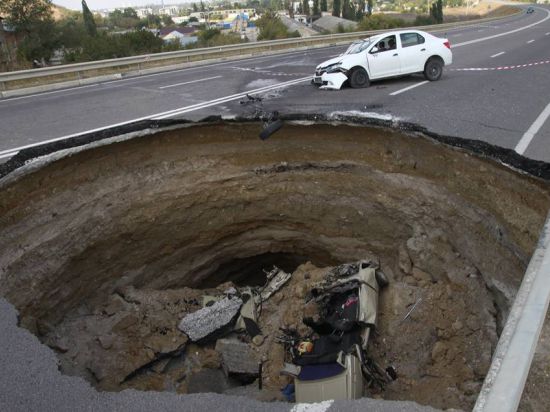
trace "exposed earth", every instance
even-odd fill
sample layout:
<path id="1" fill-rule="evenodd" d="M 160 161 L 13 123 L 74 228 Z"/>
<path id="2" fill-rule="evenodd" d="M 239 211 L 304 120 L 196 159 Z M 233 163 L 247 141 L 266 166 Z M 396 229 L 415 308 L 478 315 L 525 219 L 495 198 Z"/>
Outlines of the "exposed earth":
<path id="1" fill-rule="evenodd" d="M 394 365 L 399 378 L 381 390 L 369 389 L 369 396 L 414 401 L 439 408 L 471 409 L 481 386 L 500 332 L 546 217 L 550 198 L 548 184 L 492 161 L 417 135 L 379 129 L 338 125 L 288 125 L 266 142 L 257 140 L 258 124 L 234 123 L 177 128 L 75 153 L 48 164 L 31 164 L 1 180 L 0 206 L 0 292 L 21 311 L 21 323 L 57 352 L 63 373 L 84 377 L 100 390 L 117 391 L 127 388 L 185 393 L 209 391 L 243 394 L 265 400 L 282 399 L 280 390 L 290 379 L 278 374 L 284 359 L 283 347 L 274 341 L 280 327 L 307 328 L 300 321 L 309 310 L 304 300 L 309 288 L 333 266 L 366 258 L 379 261 L 391 284 L 380 293 L 379 323 L 370 345 L 370 355 L 383 366 Z M 243 338 L 264 363 L 262 392 L 225 378 L 214 343 L 196 345 L 176 327 L 183 316 L 199 309 L 203 294 L 220 294 L 230 286 L 261 285 L 265 280 L 261 272 L 274 264 L 293 274 L 290 281 L 264 303 L 259 321 L 264 339 L 255 343 Z M 546 379 L 528 383 L 528 405 L 538 405 L 550 392 Z M 546 376 L 546 362 L 536 362 L 531 373 Z"/>

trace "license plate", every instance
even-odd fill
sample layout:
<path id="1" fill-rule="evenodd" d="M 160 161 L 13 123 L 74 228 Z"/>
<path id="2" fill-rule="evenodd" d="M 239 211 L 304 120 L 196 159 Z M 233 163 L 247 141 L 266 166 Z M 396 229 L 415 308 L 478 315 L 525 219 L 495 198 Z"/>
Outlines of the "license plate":
<path id="1" fill-rule="evenodd" d="M 314 77 L 314 83 L 318 84 L 322 84 L 322 77 L 318 76 L 320 77 Z"/>

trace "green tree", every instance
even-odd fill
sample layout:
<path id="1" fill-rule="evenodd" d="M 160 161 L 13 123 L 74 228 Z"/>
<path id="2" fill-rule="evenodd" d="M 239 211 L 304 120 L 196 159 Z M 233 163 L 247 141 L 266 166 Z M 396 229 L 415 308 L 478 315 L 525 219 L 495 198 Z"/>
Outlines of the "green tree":
<path id="1" fill-rule="evenodd" d="M 370 16 L 372 15 L 373 4 L 373 0 L 367 0 L 367 15 Z"/>
<path id="2" fill-rule="evenodd" d="M 117 9 L 109 14 L 109 25 L 112 27 L 116 27 L 126 29 L 132 29 L 140 26 L 140 21 L 137 17 L 137 14 L 133 8 L 127 8 L 122 11 Z"/>
<path id="3" fill-rule="evenodd" d="M 167 15 L 163 15 L 161 18 L 162 24 L 165 26 L 173 25 L 174 23 L 174 22 L 171 17 L 172 16 Z"/>
<path id="4" fill-rule="evenodd" d="M 443 21 L 443 11 L 442 0 L 437 0 L 436 2 L 432 3 L 430 10 L 430 16 L 434 19 L 436 23 L 442 23 Z"/>
<path id="5" fill-rule="evenodd" d="M 83 40 L 88 35 L 84 23 L 82 14 L 78 12 L 74 12 L 74 13 L 57 22 L 56 27 L 56 32 L 58 33 L 60 45 L 65 48 L 73 48 L 80 47 Z"/>
<path id="6" fill-rule="evenodd" d="M 328 5 L 327 0 L 321 0 L 320 6 L 321 10 L 321 12 L 327 12 L 328 10 Z"/>
<path id="7" fill-rule="evenodd" d="M 135 19 L 139 18 L 138 17 L 137 12 L 134 8 L 128 7 L 124 9 L 122 13 L 123 17 Z"/>
<path id="8" fill-rule="evenodd" d="M 82 0 L 82 11 L 84 24 L 88 35 L 92 36 L 96 36 L 97 34 L 97 29 L 92 12 L 89 9 L 85 0 Z"/>
<path id="9" fill-rule="evenodd" d="M 0 15 L 4 16 L 7 23 L 15 28 L 16 32 L 21 32 L 30 33 L 34 28 L 37 23 L 50 19 L 52 14 L 51 8 L 52 0 L 2 0 L 0 3 Z"/>
<path id="10" fill-rule="evenodd" d="M 365 14 L 365 4 L 366 6 L 365 0 L 358 0 L 357 7 L 356 16 L 355 20 L 357 21 L 361 21 L 363 18 Z"/>
<path id="11" fill-rule="evenodd" d="M 30 62 L 36 60 L 44 62 L 49 60 L 53 54 L 54 50 L 60 47 L 59 36 L 53 19 L 49 18 L 37 22 L 33 24 L 32 29 L 23 39 L 18 45 L 18 50 L 17 50 L 19 57 L 24 59 Z"/>
<path id="12" fill-rule="evenodd" d="M 262 17 L 256 20 L 256 24 L 260 31 L 258 36 L 258 40 L 270 40 L 286 38 L 291 37 L 299 37 L 300 35 L 297 31 L 293 32 L 289 32 L 286 26 L 282 22 L 275 12 L 267 10 L 262 16 Z"/>
<path id="13" fill-rule="evenodd" d="M 319 0 L 313 0 L 313 8 L 312 13 L 314 16 L 318 16 L 320 14 L 319 5 Z"/>
<path id="14" fill-rule="evenodd" d="M 342 18 L 350 20 L 354 20 L 355 18 L 355 13 L 350 3 L 350 0 L 343 0 L 342 7 Z"/>
<path id="15" fill-rule="evenodd" d="M 198 8 L 196 3 L 192 3 L 192 6 L 193 12 L 198 12 Z"/>
<path id="16" fill-rule="evenodd" d="M 332 15 L 338 17 L 340 17 L 341 13 L 341 4 L 340 0 L 334 0 L 333 3 L 333 8 Z"/>
<path id="17" fill-rule="evenodd" d="M 200 11 L 202 12 L 206 11 L 206 8 L 204 3 L 203 0 L 201 0 L 200 3 Z"/>
<path id="18" fill-rule="evenodd" d="M 303 14 L 308 15 L 310 14 L 309 0 L 303 0 L 302 6 Z"/>

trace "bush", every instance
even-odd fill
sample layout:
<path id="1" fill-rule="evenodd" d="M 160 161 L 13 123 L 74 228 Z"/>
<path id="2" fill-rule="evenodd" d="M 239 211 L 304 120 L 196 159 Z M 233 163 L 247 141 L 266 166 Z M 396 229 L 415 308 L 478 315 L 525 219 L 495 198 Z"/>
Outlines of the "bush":
<path id="1" fill-rule="evenodd" d="M 421 16 L 417 16 L 414 22 L 414 26 L 425 26 L 432 25 L 437 23 L 436 19 L 432 16 L 426 15 L 419 15 Z"/>
<path id="2" fill-rule="evenodd" d="M 381 14 L 375 14 L 377 15 L 366 16 L 359 22 L 358 29 L 359 31 L 380 30 L 398 28 L 407 26 L 406 22 L 402 19 L 396 18 Z"/>
<path id="3" fill-rule="evenodd" d="M 282 39 L 292 37 L 301 37 L 297 30 L 293 32 L 289 32 L 286 26 L 282 22 L 280 18 L 274 12 L 268 11 L 261 18 L 256 21 L 256 25 L 260 31 L 258 36 L 258 40 L 269 40 Z"/>
<path id="4" fill-rule="evenodd" d="M 161 52 L 163 48 L 163 40 L 159 38 L 150 32 L 140 30 L 122 34 L 116 34 L 110 35 L 106 33 L 99 33 L 94 37 L 89 36 L 84 38 L 80 47 L 66 51 L 65 56 L 66 62 L 78 62 L 116 58 L 132 56 L 136 55 Z"/>

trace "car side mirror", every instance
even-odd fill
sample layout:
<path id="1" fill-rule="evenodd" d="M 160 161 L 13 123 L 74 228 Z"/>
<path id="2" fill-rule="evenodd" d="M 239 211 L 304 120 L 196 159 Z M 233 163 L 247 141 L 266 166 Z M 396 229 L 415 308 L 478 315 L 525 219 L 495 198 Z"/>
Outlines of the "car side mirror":
<path id="1" fill-rule="evenodd" d="M 377 53 L 379 51 L 378 47 L 374 46 L 370 51 L 371 54 Z"/>

